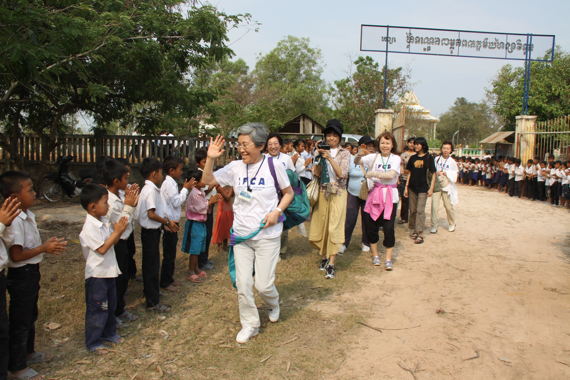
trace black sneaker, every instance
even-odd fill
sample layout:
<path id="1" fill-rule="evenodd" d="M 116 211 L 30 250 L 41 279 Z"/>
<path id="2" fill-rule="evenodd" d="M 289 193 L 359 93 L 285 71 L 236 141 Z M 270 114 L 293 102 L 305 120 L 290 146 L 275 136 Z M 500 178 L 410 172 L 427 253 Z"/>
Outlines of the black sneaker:
<path id="1" fill-rule="evenodd" d="M 327 259 L 322 259 L 319 267 L 319 270 L 324 271 L 326 270 L 328 263 L 329 265 L 329 260 Z"/>
<path id="2" fill-rule="evenodd" d="M 325 279 L 328 279 L 335 278 L 335 269 L 334 265 L 330 264 L 326 267 L 326 272 Z"/>

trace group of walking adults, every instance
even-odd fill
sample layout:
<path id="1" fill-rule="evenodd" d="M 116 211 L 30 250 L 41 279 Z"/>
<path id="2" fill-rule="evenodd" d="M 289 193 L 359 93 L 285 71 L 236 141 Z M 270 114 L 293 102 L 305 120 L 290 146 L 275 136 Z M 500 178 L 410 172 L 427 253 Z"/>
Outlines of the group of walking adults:
<path id="1" fill-rule="evenodd" d="M 297 150 L 294 160 L 282 151 L 283 140 L 276 134 L 270 135 L 266 125 L 258 123 L 249 123 L 238 128 L 237 148 L 241 158 L 214 172 L 214 161 L 224 153 L 224 139 L 219 136 L 210 141 L 202 181 L 209 186 L 232 186 L 236 195 L 234 205 L 234 221 L 231 240 L 242 329 L 236 337 L 237 343 L 244 343 L 258 334 L 260 320 L 253 290 L 254 285 L 269 309 L 269 320 L 276 323 L 280 317 L 279 294 L 274 284 L 276 268 L 282 247 L 283 213 L 293 199 L 294 194 L 286 169 L 308 174 L 301 177 L 304 182 L 319 181 L 318 199 L 312 210 L 311 228 L 308 237 L 311 247 L 317 250 L 321 258 L 319 269 L 325 272 L 325 278 L 334 279 L 337 255 L 344 253 L 350 242 L 360 212 L 362 223 L 362 246 L 364 251 L 371 251 L 373 264 L 380 267 L 379 230 L 383 232 L 386 255 L 384 263 L 386 270 L 393 270 L 392 253 L 395 242 L 395 228 L 398 203 L 402 199 L 401 224 L 408 222 L 412 238 L 417 245 L 424 242 L 425 207 L 427 198 L 438 192 L 437 203 L 442 198 L 448 215 L 449 231 L 455 230 L 453 205 L 457 203 L 455 184 L 457 177 L 457 166 L 450 156 L 454 146 L 449 142 L 444 142 L 441 156 L 435 160 L 429 153 L 425 138 L 409 139 L 406 152 L 399 156 L 397 142 L 391 133 L 385 132 L 373 139 L 367 136 L 361 138 L 357 155 L 340 146 L 344 128 L 340 121 L 333 119 L 328 121 L 323 133 L 325 139 L 305 147 L 305 142 L 294 142 Z M 432 205 L 432 233 L 437 233 L 437 209 L 434 223 L 433 208 L 439 205 Z"/>

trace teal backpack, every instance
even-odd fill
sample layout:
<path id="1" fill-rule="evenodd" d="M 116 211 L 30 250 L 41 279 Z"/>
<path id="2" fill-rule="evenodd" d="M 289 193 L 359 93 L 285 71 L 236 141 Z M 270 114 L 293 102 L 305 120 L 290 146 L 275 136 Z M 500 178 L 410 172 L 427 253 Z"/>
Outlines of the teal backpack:
<path id="1" fill-rule="evenodd" d="M 284 211 L 285 220 L 283 222 L 283 229 L 287 230 L 300 224 L 308 219 L 310 212 L 310 205 L 306 190 L 305 184 L 300 180 L 296 172 L 289 169 L 286 170 L 292 188 L 294 192 L 294 197 L 291 203 Z M 270 171 L 274 181 L 279 200 L 280 201 L 282 197 L 282 193 L 279 187 L 275 171 L 273 156 L 268 161 Z"/>

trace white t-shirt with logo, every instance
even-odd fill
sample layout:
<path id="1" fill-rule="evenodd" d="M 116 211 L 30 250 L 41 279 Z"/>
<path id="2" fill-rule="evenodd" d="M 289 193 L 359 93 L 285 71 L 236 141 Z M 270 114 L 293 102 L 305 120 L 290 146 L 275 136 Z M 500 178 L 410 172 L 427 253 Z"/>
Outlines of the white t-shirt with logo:
<path id="1" fill-rule="evenodd" d="M 370 178 L 367 180 L 369 191 L 373 188 L 375 183 L 380 183 L 384 185 L 397 185 L 399 180 L 401 159 L 398 155 L 391 154 L 389 157 L 385 158 L 380 154 L 369 154 L 363 157 L 361 161 L 362 166 L 369 171 L 387 172 L 394 170 L 398 173 L 394 178 L 387 180 L 386 179 Z M 392 199 L 393 203 L 397 203 L 399 200 L 399 196 L 397 188 L 392 188 Z M 384 197 L 386 196 L 386 189 L 383 189 Z"/>
<path id="2" fill-rule="evenodd" d="M 274 181 L 270 171 L 268 162 L 269 156 L 258 163 L 247 165 L 242 160 L 234 161 L 213 174 L 219 185 L 223 186 L 232 186 L 236 195 L 233 206 L 234 218 L 233 228 L 235 235 L 243 237 L 248 236 L 258 229 L 265 216 L 277 207 L 279 202 Z M 282 222 L 262 230 L 251 240 L 273 239 L 280 236 L 283 229 Z M 278 188 L 283 189 L 291 186 L 284 165 L 279 165 L 278 161 L 274 160 L 275 173 L 278 181 Z M 244 200 L 239 195 L 243 192 L 251 196 L 251 201 Z M 248 181 L 251 192 L 246 191 Z"/>

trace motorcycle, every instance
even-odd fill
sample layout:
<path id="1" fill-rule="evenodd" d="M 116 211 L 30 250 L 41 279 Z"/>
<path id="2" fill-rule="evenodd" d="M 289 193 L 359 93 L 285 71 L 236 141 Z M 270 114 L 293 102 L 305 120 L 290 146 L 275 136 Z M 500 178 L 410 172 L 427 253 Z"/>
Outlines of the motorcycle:
<path id="1" fill-rule="evenodd" d="M 87 184 L 91 182 L 94 173 L 96 169 L 83 169 L 79 171 L 80 180 L 77 180 L 73 174 L 69 173 L 68 166 L 69 162 L 75 159 L 75 156 L 69 156 L 60 156 L 56 161 L 58 168 L 57 173 L 53 173 L 45 176 L 41 188 L 41 193 L 45 199 L 51 202 L 57 202 L 63 199 L 64 195 L 66 195 L 71 198 L 79 196 L 82 190 Z"/>

